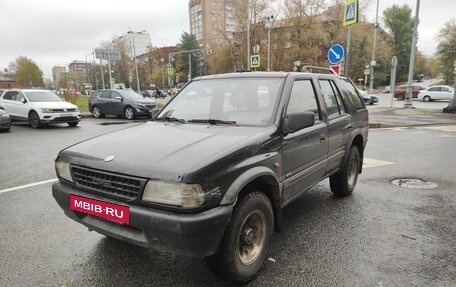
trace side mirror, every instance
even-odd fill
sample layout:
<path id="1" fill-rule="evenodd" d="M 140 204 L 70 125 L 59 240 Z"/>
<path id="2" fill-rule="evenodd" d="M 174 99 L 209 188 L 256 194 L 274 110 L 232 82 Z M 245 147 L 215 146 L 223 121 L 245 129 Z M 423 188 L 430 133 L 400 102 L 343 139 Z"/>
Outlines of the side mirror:
<path id="1" fill-rule="evenodd" d="M 23 104 L 27 103 L 27 100 L 25 98 L 21 98 L 21 100 L 20 100 Z"/>
<path id="2" fill-rule="evenodd" d="M 151 119 L 155 119 L 155 118 L 159 113 L 161 110 L 161 108 L 155 108 L 151 110 Z"/>
<path id="3" fill-rule="evenodd" d="M 282 127 L 282 132 L 285 134 L 293 133 L 302 129 L 313 126 L 315 123 L 315 113 L 313 112 L 300 112 L 298 113 L 294 113 L 286 115 L 283 122 Z"/>

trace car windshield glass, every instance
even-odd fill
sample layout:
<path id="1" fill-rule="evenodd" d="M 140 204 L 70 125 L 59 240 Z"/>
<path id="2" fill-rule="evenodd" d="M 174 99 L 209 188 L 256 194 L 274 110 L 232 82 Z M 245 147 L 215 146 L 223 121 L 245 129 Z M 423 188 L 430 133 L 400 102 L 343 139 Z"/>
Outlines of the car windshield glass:
<path id="1" fill-rule="evenodd" d="M 60 102 L 63 100 L 60 98 L 55 94 L 49 91 L 29 91 L 25 93 L 30 102 Z"/>
<path id="2" fill-rule="evenodd" d="M 283 81 L 281 78 L 226 78 L 224 79 L 207 79 L 194 81 L 187 85 L 160 113 L 156 118 L 159 119 L 167 117 L 178 118 L 190 123 L 199 124 L 225 121 L 226 122 L 233 122 L 239 125 L 245 125 L 264 126 L 272 124 L 274 111 L 277 105 L 279 90 Z"/>
<path id="3" fill-rule="evenodd" d="M 131 90 L 119 90 L 119 92 L 122 96 L 123 97 L 129 99 L 143 99 L 143 96 L 142 96 Z"/>

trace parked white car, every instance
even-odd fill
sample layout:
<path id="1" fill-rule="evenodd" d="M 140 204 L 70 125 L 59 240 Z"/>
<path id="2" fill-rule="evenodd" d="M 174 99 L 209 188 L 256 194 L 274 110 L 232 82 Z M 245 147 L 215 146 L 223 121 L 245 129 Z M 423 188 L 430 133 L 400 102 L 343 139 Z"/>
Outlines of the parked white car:
<path id="1" fill-rule="evenodd" d="M 427 102 L 435 100 L 450 100 L 453 98 L 454 92 L 454 88 L 444 85 L 438 85 L 436 86 L 432 86 L 426 89 L 421 91 L 418 95 L 418 99 Z"/>
<path id="2" fill-rule="evenodd" d="M 4 91 L 0 98 L 0 108 L 8 112 L 12 120 L 28 121 L 32 128 L 38 128 L 43 125 L 58 123 L 66 123 L 71 127 L 77 126 L 82 117 L 77 106 L 65 101 L 49 90 L 29 89 L 12 89 Z"/>

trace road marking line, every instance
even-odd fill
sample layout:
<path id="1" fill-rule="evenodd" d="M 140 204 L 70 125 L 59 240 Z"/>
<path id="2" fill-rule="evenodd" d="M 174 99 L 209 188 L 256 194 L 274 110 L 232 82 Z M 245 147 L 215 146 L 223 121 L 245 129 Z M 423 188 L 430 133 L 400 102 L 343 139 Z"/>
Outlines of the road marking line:
<path id="1" fill-rule="evenodd" d="M 452 126 L 454 125 L 450 126 L 434 126 L 422 127 L 418 127 L 419 129 L 423 129 L 439 131 L 448 132 L 456 132 L 456 126 Z"/>
<path id="2" fill-rule="evenodd" d="M 363 168 L 368 168 L 384 166 L 389 165 L 395 164 L 394 162 L 384 161 L 375 159 L 365 158 L 364 159 L 363 164 Z"/>
<path id="3" fill-rule="evenodd" d="M 55 178 L 54 179 L 46 180 L 32 183 L 24 185 L 8 188 L 0 190 L 0 194 L 3 193 L 14 191 L 27 188 L 41 185 L 49 183 L 55 182 L 59 179 Z"/>

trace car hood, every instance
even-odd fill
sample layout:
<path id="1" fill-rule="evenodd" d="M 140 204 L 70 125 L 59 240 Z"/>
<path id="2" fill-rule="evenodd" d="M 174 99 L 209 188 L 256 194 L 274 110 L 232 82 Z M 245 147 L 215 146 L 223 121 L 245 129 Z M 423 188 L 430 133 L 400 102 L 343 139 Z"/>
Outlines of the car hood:
<path id="1" fill-rule="evenodd" d="M 144 124 L 96 137 L 72 146 L 61 152 L 60 156 L 74 164 L 80 165 L 102 170 L 147 178 L 177 181 L 181 181 L 186 173 L 196 172 L 217 160 L 230 155 L 235 152 L 262 142 L 264 138 L 269 136 L 276 130 L 276 126 L 266 127 L 244 127 L 220 125 L 188 124 L 157 122 L 149 122 Z M 104 158 L 114 156 L 113 160 L 105 162 Z"/>
<path id="2" fill-rule="evenodd" d="M 77 108 L 77 106 L 68 102 L 32 102 L 32 104 L 41 108 L 63 109 L 72 109 Z"/>

